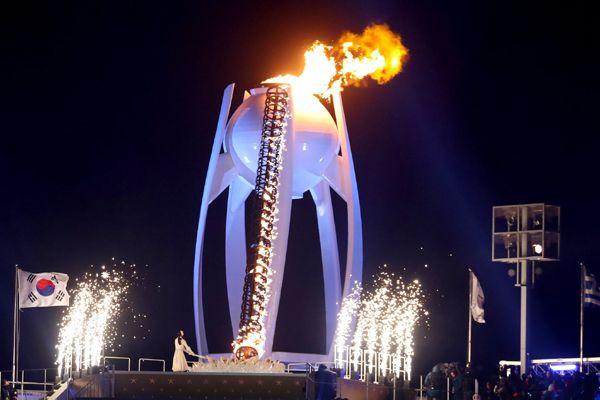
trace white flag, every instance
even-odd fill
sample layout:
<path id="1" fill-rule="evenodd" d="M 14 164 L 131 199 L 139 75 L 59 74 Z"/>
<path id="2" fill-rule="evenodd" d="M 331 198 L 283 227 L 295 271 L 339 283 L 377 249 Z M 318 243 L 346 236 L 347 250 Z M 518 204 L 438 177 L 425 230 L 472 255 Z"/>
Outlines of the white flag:
<path id="1" fill-rule="evenodd" d="M 471 313 L 473 320 L 479 323 L 485 323 L 484 316 L 484 308 L 483 308 L 485 300 L 484 294 L 481 286 L 477 278 L 473 272 L 471 272 L 470 297 L 471 302 L 470 307 Z"/>
<path id="2" fill-rule="evenodd" d="M 593 306 L 600 307 L 600 288 L 594 275 L 588 273 L 584 270 L 585 271 L 584 276 L 585 274 L 584 285 L 584 305 L 588 305 Z"/>
<path id="3" fill-rule="evenodd" d="M 69 278 L 67 274 L 51 272 L 47 273 L 32 273 L 18 269 L 19 301 L 19 308 L 61 306 L 69 306 L 69 296 L 67 292 L 67 283 Z"/>

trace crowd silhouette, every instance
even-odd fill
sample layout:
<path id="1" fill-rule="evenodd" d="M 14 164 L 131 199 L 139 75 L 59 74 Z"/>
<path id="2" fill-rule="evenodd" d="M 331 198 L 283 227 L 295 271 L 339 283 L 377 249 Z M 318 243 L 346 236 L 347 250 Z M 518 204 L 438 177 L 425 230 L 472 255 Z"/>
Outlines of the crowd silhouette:
<path id="1" fill-rule="evenodd" d="M 455 364 L 437 364 L 425 378 L 424 387 L 428 400 L 445 400 L 449 398 L 453 400 L 596 400 L 600 399 L 599 380 L 595 372 L 583 373 L 577 371 L 558 373 L 548 369 L 542 373 L 531 370 L 526 374 L 519 374 L 518 369 L 500 368 L 498 372 L 492 375 L 486 375 L 468 365 L 463 370 Z"/>

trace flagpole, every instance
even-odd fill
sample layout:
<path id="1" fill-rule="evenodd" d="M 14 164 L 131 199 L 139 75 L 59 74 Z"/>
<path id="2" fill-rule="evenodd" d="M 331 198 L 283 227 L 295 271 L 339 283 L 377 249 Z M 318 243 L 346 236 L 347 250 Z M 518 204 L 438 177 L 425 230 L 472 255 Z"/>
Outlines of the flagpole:
<path id="1" fill-rule="evenodd" d="M 18 274 L 19 268 L 15 266 L 15 287 L 14 306 L 13 313 L 14 311 L 13 330 L 13 349 L 12 372 L 12 379 L 13 387 L 17 377 L 16 375 L 18 371 L 18 353 L 17 349 L 18 343 L 18 321 L 19 317 L 18 290 Z"/>
<path id="2" fill-rule="evenodd" d="M 584 264 L 580 263 L 581 268 L 580 279 L 581 279 L 580 286 L 580 372 L 583 373 L 583 350 L 584 328 L 584 302 L 585 284 L 586 268 Z"/>
<path id="3" fill-rule="evenodd" d="M 471 309 L 472 299 L 472 274 L 473 274 L 471 269 L 469 269 L 469 293 L 468 316 L 468 346 L 467 359 L 467 363 L 471 363 L 471 351 L 472 331 L 472 317 L 471 313 L 472 313 Z"/>

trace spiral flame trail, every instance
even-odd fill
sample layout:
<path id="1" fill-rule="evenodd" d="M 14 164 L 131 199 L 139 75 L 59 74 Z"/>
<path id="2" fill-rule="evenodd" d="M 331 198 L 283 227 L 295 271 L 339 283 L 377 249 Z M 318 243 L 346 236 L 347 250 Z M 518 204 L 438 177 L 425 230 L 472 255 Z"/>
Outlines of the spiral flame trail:
<path id="1" fill-rule="evenodd" d="M 242 360 L 254 357 L 260 358 L 264 353 L 266 308 L 270 297 L 270 277 L 272 273 L 271 264 L 274 251 L 274 244 L 277 234 L 275 224 L 278 212 L 279 184 L 279 176 L 282 166 L 287 122 L 289 115 L 289 95 L 287 86 L 277 85 L 267 88 L 255 189 L 254 214 L 256 218 L 250 236 L 253 241 L 248 256 L 238 336 L 232 344 L 233 352 L 238 359 Z"/>

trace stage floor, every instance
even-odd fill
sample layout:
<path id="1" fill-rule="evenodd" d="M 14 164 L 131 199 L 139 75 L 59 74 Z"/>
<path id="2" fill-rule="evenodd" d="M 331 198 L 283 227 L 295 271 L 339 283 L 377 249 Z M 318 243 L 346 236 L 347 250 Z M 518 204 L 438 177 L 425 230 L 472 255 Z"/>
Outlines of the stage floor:
<path id="1" fill-rule="evenodd" d="M 316 389 L 314 379 L 301 373 L 245 373 L 223 372 L 191 372 L 116 371 L 97 374 L 85 375 L 74 379 L 69 386 L 69 398 L 85 399 L 154 400 L 158 399 L 237 400 L 306 400 L 306 390 L 309 398 L 314 398 Z M 391 396 L 391 388 L 378 384 L 367 384 L 363 382 L 337 378 L 336 385 L 337 396 L 354 400 L 368 399 L 373 400 L 383 400 Z M 414 399 L 414 394 L 405 398 Z"/>
<path id="2" fill-rule="evenodd" d="M 99 383 L 104 388 L 94 395 L 88 394 L 84 397 L 110 397 L 112 384 L 114 378 L 114 398 L 122 400 L 169 399 L 202 399 L 206 400 L 219 399 L 263 399 L 304 399 L 306 378 L 304 374 L 294 374 L 288 373 L 278 374 L 191 372 L 139 372 L 115 371 L 114 373 L 98 375 L 98 379 L 105 382 Z M 85 387 L 84 381 L 78 385 L 74 382 L 75 386 Z"/>

